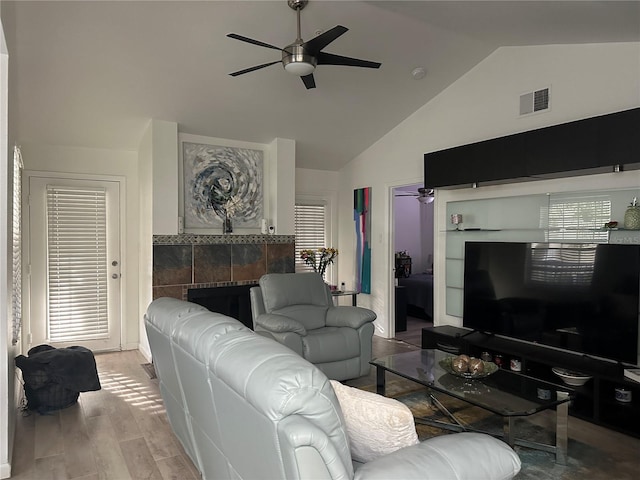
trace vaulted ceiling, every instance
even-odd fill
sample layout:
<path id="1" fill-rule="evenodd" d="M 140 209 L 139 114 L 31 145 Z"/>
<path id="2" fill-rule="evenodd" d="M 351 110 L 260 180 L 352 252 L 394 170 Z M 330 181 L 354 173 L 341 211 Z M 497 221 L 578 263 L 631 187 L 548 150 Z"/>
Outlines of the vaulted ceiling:
<path id="1" fill-rule="evenodd" d="M 284 1 L 235 1 L 34 1 L 0 2 L 0 7 L 10 58 L 10 136 L 18 142 L 135 150 L 149 118 L 178 122 L 180 132 L 254 142 L 267 143 L 279 136 L 297 140 L 297 167 L 337 170 L 501 46 L 640 41 L 640 2 L 588 1 L 334 1 L 312 0 L 302 12 L 302 36 L 305 41 L 339 24 L 350 30 L 328 46 L 326 52 L 381 62 L 380 70 L 322 65 L 315 70 L 316 89 L 307 90 L 299 78 L 285 72 L 279 64 L 234 78 L 228 73 L 280 59 L 278 51 L 227 38 L 231 32 L 281 47 L 292 43 L 296 36 L 296 14 Z M 424 67 L 426 76 L 418 81 L 410 74 L 415 67 Z"/>

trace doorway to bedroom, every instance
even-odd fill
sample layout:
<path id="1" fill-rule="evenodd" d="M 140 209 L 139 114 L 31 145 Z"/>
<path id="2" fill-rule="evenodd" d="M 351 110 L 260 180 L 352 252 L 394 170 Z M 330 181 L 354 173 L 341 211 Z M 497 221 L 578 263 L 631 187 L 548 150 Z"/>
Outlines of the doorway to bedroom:
<path id="1" fill-rule="evenodd" d="M 425 192 L 422 184 L 409 184 L 393 188 L 393 207 L 392 222 L 394 258 L 395 294 L 395 339 L 407 342 L 413 345 L 421 346 L 422 327 L 433 326 L 433 197 L 429 192 Z"/>

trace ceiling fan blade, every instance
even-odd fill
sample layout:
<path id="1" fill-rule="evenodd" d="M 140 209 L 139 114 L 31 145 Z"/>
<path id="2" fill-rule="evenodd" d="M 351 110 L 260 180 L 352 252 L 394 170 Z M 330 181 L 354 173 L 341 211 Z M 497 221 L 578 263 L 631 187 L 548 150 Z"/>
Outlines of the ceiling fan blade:
<path id="1" fill-rule="evenodd" d="M 236 34 L 232 33 L 227 35 L 227 37 L 260 46 L 267 48 L 274 49 L 279 51 L 283 50 L 280 48 L 263 42 L 246 37 Z"/>
<path id="2" fill-rule="evenodd" d="M 308 41 L 303 44 L 304 49 L 312 56 L 317 56 L 320 51 L 340 36 L 347 32 L 348 28 L 338 25 L 327 31 Z"/>
<path id="3" fill-rule="evenodd" d="M 349 66 L 371 68 L 378 69 L 381 65 L 381 63 L 347 57 L 328 53 L 320 52 L 317 56 L 317 65 L 332 65 Z"/>
<path id="4" fill-rule="evenodd" d="M 308 74 L 310 75 L 302 76 L 301 78 L 306 88 L 309 89 L 316 88 L 316 86 L 313 74 Z"/>
<path id="5" fill-rule="evenodd" d="M 234 72 L 229 74 L 229 75 L 234 77 L 260 69 L 279 63 L 281 63 L 281 61 L 276 61 L 272 62 L 255 66 L 239 71 Z"/>

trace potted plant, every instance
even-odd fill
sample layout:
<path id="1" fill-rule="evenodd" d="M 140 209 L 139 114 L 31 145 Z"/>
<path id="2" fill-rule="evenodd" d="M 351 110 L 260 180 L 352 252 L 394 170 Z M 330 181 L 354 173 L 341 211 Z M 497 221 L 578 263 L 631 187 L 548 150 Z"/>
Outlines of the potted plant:
<path id="1" fill-rule="evenodd" d="M 323 279 L 327 266 L 333 263 L 338 254 L 338 250 L 330 247 L 324 247 L 316 250 L 306 249 L 301 251 L 300 254 L 301 259 L 306 263 L 304 264 L 311 266 L 315 272 L 319 273 Z"/>

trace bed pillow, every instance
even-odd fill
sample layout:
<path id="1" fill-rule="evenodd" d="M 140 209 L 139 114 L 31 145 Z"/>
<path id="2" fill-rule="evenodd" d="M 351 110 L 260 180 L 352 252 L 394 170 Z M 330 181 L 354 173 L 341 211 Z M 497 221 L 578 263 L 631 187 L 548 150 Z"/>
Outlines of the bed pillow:
<path id="1" fill-rule="evenodd" d="M 397 400 L 344 385 L 334 380 L 330 380 L 340 404 L 346 424 L 350 445 L 352 459 L 361 463 L 365 463 L 404 447 L 419 443 L 413 416 L 408 407 Z"/>

